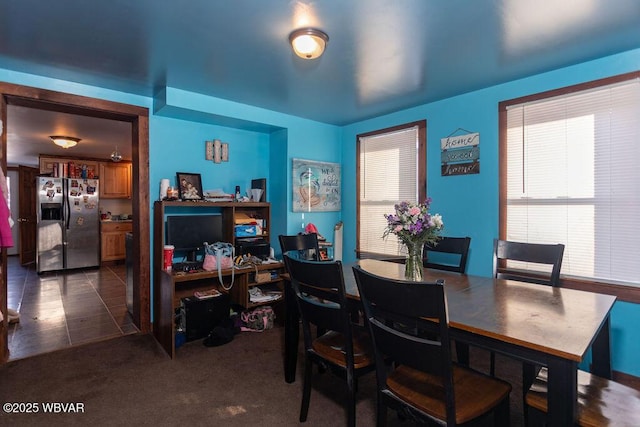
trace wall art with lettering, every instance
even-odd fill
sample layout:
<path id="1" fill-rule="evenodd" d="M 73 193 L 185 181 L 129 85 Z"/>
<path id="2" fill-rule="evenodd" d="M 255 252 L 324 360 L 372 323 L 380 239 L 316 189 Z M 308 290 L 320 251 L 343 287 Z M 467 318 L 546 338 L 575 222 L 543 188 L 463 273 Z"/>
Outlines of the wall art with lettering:
<path id="1" fill-rule="evenodd" d="M 479 133 L 468 133 L 461 135 L 454 136 L 455 133 L 463 129 L 458 129 L 450 135 L 445 138 L 441 138 L 441 176 L 448 176 L 474 174 L 480 173 L 480 165 L 479 161 L 480 155 L 479 140 L 480 142 Z"/>
<path id="2" fill-rule="evenodd" d="M 292 178 L 293 198 L 292 196 L 293 208 L 293 212 L 304 212 L 341 211 L 341 164 L 300 159 L 293 159 Z"/>

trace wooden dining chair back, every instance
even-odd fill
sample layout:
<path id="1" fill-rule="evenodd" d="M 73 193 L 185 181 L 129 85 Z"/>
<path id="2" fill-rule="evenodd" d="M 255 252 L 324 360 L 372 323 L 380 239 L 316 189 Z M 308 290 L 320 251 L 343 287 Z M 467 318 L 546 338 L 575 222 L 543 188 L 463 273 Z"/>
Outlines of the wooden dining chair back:
<path id="1" fill-rule="evenodd" d="M 433 282 L 410 282 L 385 278 L 370 273 L 355 265 L 353 269 L 373 343 L 376 360 L 377 392 L 377 425 L 385 425 L 387 408 L 393 409 L 409 419 L 424 423 L 436 423 L 450 426 L 462 424 L 493 412 L 495 425 L 509 425 L 509 404 L 510 384 L 454 363 L 450 344 L 448 316 L 443 281 Z M 388 359 L 394 369 L 389 369 L 382 361 Z"/>
<path id="2" fill-rule="evenodd" d="M 316 233 L 311 233 L 307 234 L 285 235 L 279 235 L 279 241 L 282 253 L 290 251 L 299 251 L 303 257 L 307 259 L 318 260 L 319 252 L 319 247 L 317 235 Z"/>
<path id="3" fill-rule="evenodd" d="M 467 261 L 471 238 L 469 237 L 443 237 L 434 244 L 425 244 L 423 255 L 423 263 L 424 267 L 464 274 L 466 270 Z M 434 258 L 439 256 L 439 260 Z"/>
<path id="4" fill-rule="evenodd" d="M 349 303 L 346 297 L 342 265 L 340 261 L 323 262 L 301 259 L 297 250 L 284 253 L 285 264 L 290 277 L 302 323 L 305 355 L 303 389 L 303 394 L 299 419 L 306 422 L 310 400 L 312 364 L 317 364 L 346 379 L 348 393 L 347 404 L 347 426 L 355 426 L 355 395 L 358 377 L 374 370 L 374 357 L 371 343 L 367 330 L 360 325 L 352 324 Z M 312 337 L 311 329 L 312 325 L 325 332 L 316 338 Z"/>
<path id="5" fill-rule="evenodd" d="M 494 239 L 493 262 L 493 273 L 494 277 L 504 279 L 509 279 L 553 286 L 558 286 L 560 279 L 560 272 L 563 258 L 564 248 L 564 244 L 541 244 L 518 242 L 496 239 Z M 521 268 L 510 268 L 505 264 L 510 260 L 533 264 L 537 266 L 547 266 L 548 271 L 542 272 L 537 270 L 533 270 Z"/>

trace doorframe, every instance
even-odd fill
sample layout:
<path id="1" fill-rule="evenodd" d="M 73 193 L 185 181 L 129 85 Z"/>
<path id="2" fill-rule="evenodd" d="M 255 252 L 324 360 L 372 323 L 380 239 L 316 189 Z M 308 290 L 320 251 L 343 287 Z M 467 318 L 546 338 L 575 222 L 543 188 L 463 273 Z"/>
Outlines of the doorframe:
<path id="1" fill-rule="evenodd" d="M 138 261 L 133 263 L 133 321 L 143 334 L 151 332 L 150 297 L 150 244 L 149 169 L 149 113 L 148 108 L 26 86 L 0 82 L 0 123 L 2 144 L 0 166 L 5 173 L 7 169 L 6 155 L 7 151 L 7 105 L 11 105 L 128 122 L 132 124 L 132 205 L 134 237 L 133 246 L 133 258 Z M 0 307 L 5 314 L 7 309 L 7 249 L 2 247 L 1 254 L 2 283 L 0 287 Z M 8 325 L 6 317 L 0 326 L 0 363 L 5 363 L 8 359 Z"/>

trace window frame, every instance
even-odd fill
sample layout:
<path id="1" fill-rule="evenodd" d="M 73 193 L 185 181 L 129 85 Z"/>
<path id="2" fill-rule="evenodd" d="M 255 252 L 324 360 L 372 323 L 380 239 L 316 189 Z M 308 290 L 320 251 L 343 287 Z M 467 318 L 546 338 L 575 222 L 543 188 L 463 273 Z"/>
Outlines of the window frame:
<path id="1" fill-rule="evenodd" d="M 364 133 L 356 135 L 356 249 L 356 258 L 384 258 L 390 260 L 388 255 L 374 253 L 362 250 L 360 241 L 361 227 L 360 215 L 361 209 L 360 202 L 361 198 L 360 177 L 360 170 L 361 138 L 375 136 L 398 131 L 406 130 L 413 127 L 417 127 L 418 141 L 418 161 L 417 165 L 418 193 L 418 202 L 426 201 L 427 193 L 427 162 L 426 145 L 427 147 L 426 135 L 427 121 L 424 119 L 416 121 Z M 403 260 L 403 257 L 397 260 Z"/>
<path id="2" fill-rule="evenodd" d="M 549 98 L 571 94 L 640 78 L 640 71 L 623 74 L 560 88 L 499 102 L 498 106 L 499 126 L 499 239 L 505 239 L 507 234 L 507 132 L 507 108 L 513 105 L 543 100 Z M 593 280 L 560 277 L 560 286 L 568 288 L 606 294 L 615 295 L 619 300 L 636 303 L 640 303 L 640 287 L 620 285 Z"/>

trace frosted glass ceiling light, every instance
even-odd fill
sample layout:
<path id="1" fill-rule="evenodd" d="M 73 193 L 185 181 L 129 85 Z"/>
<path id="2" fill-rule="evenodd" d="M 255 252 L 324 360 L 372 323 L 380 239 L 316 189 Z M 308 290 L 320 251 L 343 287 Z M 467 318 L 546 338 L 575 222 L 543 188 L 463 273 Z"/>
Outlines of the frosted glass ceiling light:
<path id="1" fill-rule="evenodd" d="M 303 28 L 293 31 L 289 36 L 289 41 L 296 55 L 304 59 L 314 59 L 321 56 L 330 37 L 325 33 L 319 30 L 311 28 Z"/>
<path id="2" fill-rule="evenodd" d="M 73 147 L 82 139 L 73 137 L 65 136 L 60 136 L 56 135 L 54 136 L 50 136 L 50 138 L 53 142 L 55 144 L 65 149 Z"/>

